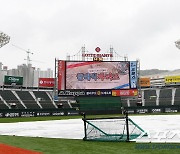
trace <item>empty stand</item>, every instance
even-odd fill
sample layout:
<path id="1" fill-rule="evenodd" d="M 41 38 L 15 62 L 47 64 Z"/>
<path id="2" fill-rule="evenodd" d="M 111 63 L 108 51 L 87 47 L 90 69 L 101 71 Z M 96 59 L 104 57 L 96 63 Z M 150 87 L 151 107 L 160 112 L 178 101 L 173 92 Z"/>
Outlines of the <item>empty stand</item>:
<path id="1" fill-rule="evenodd" d="M 0 109 L 8 109 L 10 108 L 6 105 L 4 103 L 1 99 L 0 102 Z"/>
<path id="2" fill-rule="evenodd" d="M 174 100 L 174 105 L 180 105 L 180 88 L 177 88 L 175 93 Z"/>
<path id="3" fill-rule="evenodd" d="M 29 92 L 30 91 L 16 91 L 16 92 L 19 97 L 23 102 L 28 109 L 39 109 L 40 107 L 34 99 Z"/>
<path id="4" fill-rule="evenodd" d="M 156 94 L 156 90 L 144 90 L 144 99 L 145 105 L 143 106 L 156 106 L 156 101 L 157 95 Z"/>
<path id="5" fill-rule="evenodd" d="M 130 106 L 131 107 L 136 107 L 137 105 L 137 100 L 129 100 Z"/>
<path id="6" fill-rule="evenodd" d="M 159 99 L 159 105 L 165 106 L 172 105 L 172 89 L 162 89 L 160 90 Z"/>
<path id="7" fill-rule="evenodd" d="M 121 99 L 122 107 L 128 107 L 127 99 Z"/>
<path id="8" fill-rule="evenodd" d="M 34 94 L 37 99 L 41 105 L 43 109 L 44 107 L 44 109 L 47 108 L 55 108 L 55 107 L 48 95 L 47 95 L 45 91 L 33 91 Z"/>
<path id="9" fill-rule="evenodd" d="M 11 106 L 11 108 L 24 109 L 25 107 L 21 104 L 17 98 L 12 92 L 11 90 L 0 90 L 0 94 L 2 98 L 6 101 L 7 104 Z"/>
<path id="10" fill-rule="evenodd" d="M 75 99 L 74 97 L 61 97 L 57 103 L 58 108 L 78 108 L 79 106 L 79 105 Z"/>

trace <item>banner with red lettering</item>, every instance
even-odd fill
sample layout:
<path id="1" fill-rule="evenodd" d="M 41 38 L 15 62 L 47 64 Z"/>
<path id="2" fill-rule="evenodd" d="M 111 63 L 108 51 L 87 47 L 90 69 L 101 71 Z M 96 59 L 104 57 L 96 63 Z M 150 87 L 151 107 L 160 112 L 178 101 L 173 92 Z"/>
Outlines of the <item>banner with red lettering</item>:
<path id="1" fill-rule="evenodd" d="M 54 87 L 55 82 L 54 78 L 39 78 L 39 87 L 50 87 L 50 88 Z"/>
<path id="2" fill-rule="evenodd" d="M 138 90 L 136 89 L 130 89 L 128 90 L 112 90 L 112 96 L 137 96 L 138 94 Z"/>
<path id="3" fill-rule="evenodd" d="M 58 90 L 65 90 L 65 61 L 61 60 L 59 60 L 58 63 Z"/>

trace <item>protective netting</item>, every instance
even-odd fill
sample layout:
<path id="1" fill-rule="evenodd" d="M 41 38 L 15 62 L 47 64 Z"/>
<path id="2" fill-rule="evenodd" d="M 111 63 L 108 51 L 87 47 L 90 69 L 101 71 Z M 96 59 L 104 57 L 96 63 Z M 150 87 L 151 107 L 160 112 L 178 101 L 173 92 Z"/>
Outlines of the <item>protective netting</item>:
<path id="1" fill-rule="evenodd" d="M 88 140 L 107 141 L 129 141 L 135 139 L 141 135 L 145 135 L 145 131 L 136 124 L 130 119 L 128 117 L 128 122 L 127 122 L 125 117 L 121 117 L 119 118 L 101 119 L 83 119 L 85 123 L 85 135 L 84 140 Z M 128 128 L 127 126 L 128 123 Z"/>

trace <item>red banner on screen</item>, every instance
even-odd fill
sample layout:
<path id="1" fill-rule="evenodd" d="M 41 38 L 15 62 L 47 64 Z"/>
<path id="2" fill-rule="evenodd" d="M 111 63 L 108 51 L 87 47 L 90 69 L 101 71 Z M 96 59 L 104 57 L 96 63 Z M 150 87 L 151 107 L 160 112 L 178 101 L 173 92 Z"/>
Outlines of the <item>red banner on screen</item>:
<path id="1" fill-rule="evenodd" d="M 112 90 L 112 96 L 137 96 L 138 94 L 138 90 L 136 89 L 131 89 L 129 90 Z"/>
<path id="2" fill-rule="evenodd" d="M 58 63 L 58 90 L 65 90 L 65 61 L 59 60 Z"/>
<path id="3" fill-rule="evenodd" d="M 39 87 L 54 87 L 55 82 L 54 78 L 39 78 Z"/>

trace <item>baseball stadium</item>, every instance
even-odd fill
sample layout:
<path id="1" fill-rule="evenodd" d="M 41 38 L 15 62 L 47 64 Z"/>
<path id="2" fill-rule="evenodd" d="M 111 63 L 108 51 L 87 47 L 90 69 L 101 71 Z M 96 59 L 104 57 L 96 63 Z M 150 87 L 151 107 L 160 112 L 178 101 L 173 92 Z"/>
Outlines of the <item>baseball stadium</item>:
<path id="1" fill-rule="evenodd" d="M 112 46 L 108 52 L 101 51 L 101 47 L 95 47 L 95 51 L 89 52 L 83 46 L 80 51 L 74 55 L 67 55 L 66 60 L 59 59 L 55 58 L 55 72 L 48 76 L 48 71 L 43 74 L 34 69 L 30 63 L 29 50 L 27 53 L 27 64 L 14 70 L 9 70 L 5 67 L 0 66 L 0 154 L 62 154 L 116 154 L 125 153 L 141 154 L 159 153 L 166 154 L 171 153 L 175 154 L 180 152 L 180 76 L 171 74 L 156 78 L 148 76 L 141 76 L 140 61 L 138 60 L 129 61 L 127 56 L 122 57 L 115 52 Z M 0 34 L 0 48 L 10 42 L 9 36 L 2 32 Z"/>

